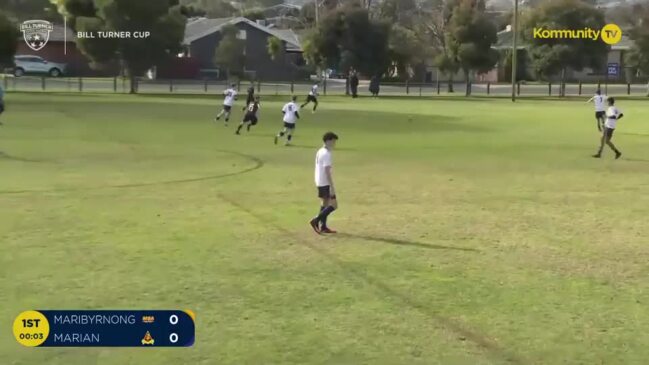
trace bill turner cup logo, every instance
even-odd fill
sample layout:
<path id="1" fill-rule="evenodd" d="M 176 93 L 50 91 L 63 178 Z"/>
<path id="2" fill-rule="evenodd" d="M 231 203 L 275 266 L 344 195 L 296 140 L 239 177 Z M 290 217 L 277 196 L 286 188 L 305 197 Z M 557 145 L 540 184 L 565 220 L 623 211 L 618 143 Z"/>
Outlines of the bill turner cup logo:
<path id="1" fill-rule="evenodd" d="M 24 22 L 20 25 L 20 29 L 23 33 L 23 36 L 26 43 L 33 51 L 38 51 L 45 47 L 49 39 L 50 33 L 53 29 L 53 25 L 49 22 L 44 20 L 29 20 Z"/>

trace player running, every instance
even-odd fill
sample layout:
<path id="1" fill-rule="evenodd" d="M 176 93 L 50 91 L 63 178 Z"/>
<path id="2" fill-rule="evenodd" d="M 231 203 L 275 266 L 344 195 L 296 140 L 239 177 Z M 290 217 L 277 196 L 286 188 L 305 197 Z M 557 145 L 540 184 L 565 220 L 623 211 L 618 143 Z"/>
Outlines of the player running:
<path id="1" fill-rule="evenodd" d="M 315 162 L 315 182 L 318 192 L 318 196 L 321 200 L 321 206 L 318 215 L 309 222 L 314 231 L 319 234 L 324 233 L 338 233 L 334 230 L 330 229 L 327 225 L 327 218 L 338 207 L 335 189 L 332 177 L 332 152 L 336 144 L 338 137 L 334 132 L 326 132 L 323 137 L 324 146 L 317 151 Z"/>
<path id="2" fill-rule="evenodd" d="M 240 135 L 240 131 L 243 126 L 247 123 L 247 130 L 249 133 L 251 126 L 257 125 L 258 119 L 257 114 L 260 107 L 260 97 L 256 96 L 253 101 L 248 104 L 247 110 L 242 121 L 239 125 L 235 133 L 235 134 Z"/>
<path id="3" fill-rule="evenodd" d="M 601 132 L 604 127 L 606 111 L 606 101 L 607 99 L 606 95 L 602 95 L 600 89 L 597 89 L 595 95 L 586 102 L 594 102 L 595 110 L 595 116 L 598 130 Z"/>
<path id="4" fill-rule="evenodd" d="M 292 135 L 295 129 L 297 120 L 300 118 L 297 105 L 296 103 L 297 97 L 293 96 L 291 101 L 285 105 L 282 109 L 284 126 L 282 130 L 276 135 L 274 139 L 274 143 L 277 144 L 279 138 L 287 134 L 287 139 L 285 143 L 285 147 L 289 145 L 292 139 Z"/>
<path id="5" fill-rule="evenodd" d="M 223 109 L 216 115 L 215 121 L 218 121 L 225 114 L 225 126 L 227 126 L 231 113 L 232 106 L 237 98 L 237 92 L 235 89 L 236 84 L 232 83 L 230 88 L 226 89 L 223 93 L 224 97 L 223 105 Z"/>
<path id="6" fill-rule="evenodd" d="M 255 94 L 254 96 L 255 91 L 254 86 L 251 84 L 249 88 L 247 90 L 247 94 L 246 103 L 243 108 L 242 110 L 244 111 L 248 108 L 251 103 L 255 101 Z"/>
<path id="7" fill-rule="evenodd" d="M 301 105 L 300 108 L 303 108 L 311 102 L 315 103 L 314 104 L 312 112 L 315 113 L 316 110 L 318 105 L 318 101 L 317 98 L 319 94 L 318 93 L 319 84 L 316 82 L 312 87 L 310 91 L 304 104 Z"/>
<path id="8" fill-rule="evenodd" d="M 597 158 L 601 158 L 603 150 L 605 144 L 609 146 L 615 153 L 615 159 L 619 159 L 622 154 L 611 141 L 618 121 L 624 116 L 622 112 L 615 106 L 615 99 L 612 97 L 607 98 L 609 107 L 606 112 L 606 121 L 604 125 L 604 130 L 602 134 L 600 147 L 597 153 L 593 157 Z"/>

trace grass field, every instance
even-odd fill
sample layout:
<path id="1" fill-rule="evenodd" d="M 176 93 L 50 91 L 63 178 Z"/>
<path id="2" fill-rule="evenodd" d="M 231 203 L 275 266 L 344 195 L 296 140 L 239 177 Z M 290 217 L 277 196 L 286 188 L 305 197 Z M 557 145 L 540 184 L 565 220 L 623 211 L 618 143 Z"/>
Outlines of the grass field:
<path id="1" fill-rule="evenodd" d="M 284 99 L 262 100 L 261 123 L 250 133 L 240 137 L 211 119 L 221 101 L 204 97 L 101 95 L 9 94 L 0 134 L 0 218 L 1 264 L 0 363 L 51 365 L 202 364 L 646 364 L 649 357 L 649 124 L 647 100 L 619 100 L 619 106 L 625 113 L 614 139 L 625 155 L 616 162 L 608 149 L 603 160 L 591 159 L 598 141 L 591 106 L 579 101 L 522 100 L 515 104 L 501 99 L 324 99 L 318 114 L 303 113 L 292 148 L 272 145 L 272 136 L 281 126 L 279 110 Z M 17 313 L 29 309 L 193 309 L 198 316 L 195 347 L 180 349 L 72 349 L 21 348 L 8 329 Z M 316 236 L 305 223 L 319 208 L 313 181 L 313 159 L 322 134 L 330 129 L 341 136 L 334 157 L 340 208 L 330 217 L 330 225 L 343 233 L 336 236 Z"/>

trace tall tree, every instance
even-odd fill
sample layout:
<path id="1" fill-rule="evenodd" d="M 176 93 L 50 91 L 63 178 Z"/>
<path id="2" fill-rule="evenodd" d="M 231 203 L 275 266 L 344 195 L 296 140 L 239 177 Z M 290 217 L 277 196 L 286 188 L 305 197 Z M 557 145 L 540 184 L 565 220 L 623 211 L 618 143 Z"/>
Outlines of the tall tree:
<path id="1" fill-rule="evenodd" d="M 387 20 L 393 24 L 398 24 L 409 28 L 413 28 L 418 19 L 417 20 L 418 9 L 416 0 L 382 0 L 377 6 L 378 15 L 382 18 Z"/>
<path id="2" fill-rule="evenodd" d="M 214 59 L 216 64 L 226 70 L 227 77 L 236 76 L 243 76 L 245 57 L 244 53 L 245 49 L 245 41 L 238 38 L 239 29 L 233 25 L 228 25 L 221 30 L 222 38 L 215 52 L 215 57 Z"/>
<path id="3" fill-rule="evenodd" d="M 629 33 L 630 38 L 634 41 L 634 45 L 627 58 L 627 63 L 636 70 L 637 73 L 649 77 L 649 5 L 643 5 L 635 7 L 636 20 L 634 25 L 631 29 Z M 649 96 L 649 90 L 647 90 L 647 96 Z"/>
<path id="4" fill-rule="evenodd" d="M 17 49 L 18 39 L 20 35 L 17 25 L 12 22 L 6 15 L 0 12 L 0 66 L 5 65 L 13 65 L 13 57 Z"/>
<path id="5" fill-rule="evenodd" d="M 528 52 L 531 62 L 536 74 L 542 78 L 547 79 L 557 74 L 561 74 L 561 81 L 565 82 L 565 76 L 568 69 L 580 71 L 586 67 L 601 70 L 605 62 L 609 47 L 600 40 L 572 39 L 543 39 L 534 37 L 534 28 L 540 28 L 560 30 L 565 29 L 582 29 L 586 28 L 601 29 L 606 24 L 603 12 L 592 5 L 579 0 L 549 0 L 537 7 L 534 12 L 529 12 L 523 23 L 523 40 L 529 44 Z"/>
<path id="6" fill-rule="evenodd" d="M 135 85 L 135 79 L 162 59 L 177 54 L 181 47 L 186 19 L 182 14 L 178 0 L 150 0 L 144 1 L 122 0 L 105 0 L 101 1 L 85 0 L 54 0 L 59 5 L 59 9 L 70 21 L 71 26 L 77 31 L 89 32 L 96 34 L 101 31 L 117 31 L 130 32 L 131 37 L 119 38 L 78 38 L 77 44 L 81 51 L 85 54 L 94 62 L 99 64 L 118 59 L 123 62 L 131 79 L 131 93 L 136 92 Z M 136 32 L 149 31 L 149 38 L 136 37 Z"/>
<path id="7" fill-rule="evenodd" d="M 457 58 L 457 47 L 455 43 L 447 42 L 447 34 L 450 30 L 452 17 L 454 10 L 458 4 L 458 0 L 423 0 L 419 7 L 419 18 L 424 27 L 436 55 L 433 60 L 433 64 L 438 67 L 439 71 L 447 75 L 447 92 L 453 92 L 454 75 L 460 70 L 459 60 Z"/>
<path id="8" fill-rule="evenodd" d="M 367 76 L 381 76 L 388 68 L 390 61 L 388 43 L 390 28 L 388 23 L 378 20 L 370 19 L 368 10 L 356 7 L 351 8 L 343 8 L 330 12 L 321 22 L 317 30 L 308 37 L 305 46 L 305 53 L 308 60 L 318 66 L 332 68 L 345 71 L 352 67 Z"/>
<path id="9" fill-rule="evenodd" d="M 471 93 L 470 78 L 473 73 L 484 73 L 492 69 L 498 61 L 498 52 L 492 49 L 497 40 L 497 34 L 496 27 L 485 13 L 485 0 L 460 0 L 458 6 L 454 8 L 449 31 L 446 37 L 446 43 L 450 45 L 449 49 L 451 58 L 456 62 L 464 73 L 467 84 L 466 91 L 467 96 Z"/>
<path id="10" fill-rule="evenodd" d="M 415 31 L 399 25 L 394 25 L 390 32 L 389 43 L 390 57 L 392 64 L 392 68 L 400 77 L 405 79 L 409 78 L 411 72 L 414 67 L 422 63 L 428 55 L 428 47 L 426 47 L 425 41 L 421 39 Z"/>

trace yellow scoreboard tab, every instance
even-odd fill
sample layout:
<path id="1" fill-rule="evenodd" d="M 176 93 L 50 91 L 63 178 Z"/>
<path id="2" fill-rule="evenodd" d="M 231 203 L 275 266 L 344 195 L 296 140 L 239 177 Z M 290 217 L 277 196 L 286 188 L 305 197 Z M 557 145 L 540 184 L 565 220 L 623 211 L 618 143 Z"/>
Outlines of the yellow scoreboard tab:
<path id="1" fill-rule="evenodd" d="M 188 347 L 193 345 L 195 340 L 195 314 L 188 310 L 29 310 L 20 313 L 13 322 L 13 332 L 16 339 L 20 344 L 29 347 Z"/>

